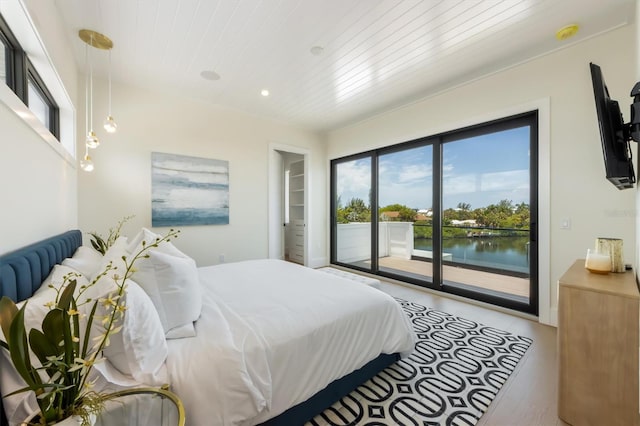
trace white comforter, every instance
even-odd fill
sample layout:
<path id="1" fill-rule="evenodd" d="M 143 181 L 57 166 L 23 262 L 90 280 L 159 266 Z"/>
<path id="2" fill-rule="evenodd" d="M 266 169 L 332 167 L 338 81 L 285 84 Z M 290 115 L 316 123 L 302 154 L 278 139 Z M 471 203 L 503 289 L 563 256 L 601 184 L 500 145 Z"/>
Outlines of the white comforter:
<path id="1" fill-rule="evenodd" d="M 264 421 L 307 399 L 333 381 L 359 368 L 380 354 L 400 352 L 406 357 L 413 350 L 415 339 L 410 323 L 399 305 L 387 294 L 357 282 L 278 260 L 257 260 L 200 268 L 200 276 L 204 288 L 202 317 L 196 322 L 197 337 L 169 341 L 169 355 L 166 364 L 172 388 L 182 399 L 187 413 L 187 423 L 191 425 L 253 425 Z"/>

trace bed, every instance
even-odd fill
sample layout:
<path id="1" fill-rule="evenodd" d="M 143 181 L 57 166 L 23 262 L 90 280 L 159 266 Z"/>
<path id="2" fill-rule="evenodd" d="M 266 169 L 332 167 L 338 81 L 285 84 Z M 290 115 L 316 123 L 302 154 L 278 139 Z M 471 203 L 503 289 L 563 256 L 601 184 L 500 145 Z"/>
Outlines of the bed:
<path id="1" fill-rule="evenodd" d="M 296 425 L 304 423 L 396 360 L 412 352 L 415 339 L 411 326 L 398 304 L 388 295 L 360 283 L 282 261 L 272 260 L 257 260 L 199 268 L 197 273 L 202 287 L 202 313 L 194 324 L 197 337 L 167 340 L 168 352 L 162 373 L 185 404 L 188 424 Z M 82 244 L 82 232 L 74 230 L 42 241 L 0 257 L 0 296 L 6 295 L 17 301 L 24 300 L 33 294 L 55 265 L 72 255 Z M 235 368 L 228 368 L 219 360 L 212 361 L 211 354 L 220 349 L 227 340 L 233 342 L 234 362 L 245 374 L 236 387 L 230 374 Z M 8 423 L 2 411 L 2 426 Z"/>

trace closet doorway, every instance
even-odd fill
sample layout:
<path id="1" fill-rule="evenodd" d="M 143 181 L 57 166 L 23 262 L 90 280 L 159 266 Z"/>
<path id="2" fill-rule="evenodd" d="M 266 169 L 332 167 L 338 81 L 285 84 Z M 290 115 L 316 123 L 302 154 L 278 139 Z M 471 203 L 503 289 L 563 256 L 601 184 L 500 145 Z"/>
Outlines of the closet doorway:
<path id="1" fill-rule="evenodd" d="M 293 147 L 287 147 L 276 145 L 271 145 L 270 152 L 269 170 L 270 174 L 269 187 L 269 258 L 283 259 L 304 265 L 308 262 L 307 245 L 308 235 L 308 174 L 307 169 L 308 153 L 304 150 Z"/>

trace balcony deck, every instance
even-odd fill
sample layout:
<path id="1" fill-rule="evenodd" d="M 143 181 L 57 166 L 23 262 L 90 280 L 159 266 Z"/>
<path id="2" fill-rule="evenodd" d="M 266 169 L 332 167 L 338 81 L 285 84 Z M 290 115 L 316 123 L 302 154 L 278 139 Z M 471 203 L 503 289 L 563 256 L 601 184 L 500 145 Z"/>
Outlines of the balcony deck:
<path id="1" fill-rule="evenodd" d="M 443 279 L 449 282 L 474 287 L 478 290 L 482 290 L 518 299 L 529 299 L 529 286 L 530 284 L 528 279 L 459 267 L 443 265 Z M 417 277 L 418 278 L 432 277 L 432 263 L 418 260 L 412 260 L 391 256 L 379 258 L 379 266 L 380 270 L 401 275 Z"/>

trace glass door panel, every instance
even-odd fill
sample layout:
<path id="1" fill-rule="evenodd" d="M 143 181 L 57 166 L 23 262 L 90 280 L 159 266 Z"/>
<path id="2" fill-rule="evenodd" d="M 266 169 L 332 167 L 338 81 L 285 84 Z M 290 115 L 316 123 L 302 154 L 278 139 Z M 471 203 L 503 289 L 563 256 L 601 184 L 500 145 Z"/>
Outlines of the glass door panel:
<path id="1" fill-rule="evenodd" d="M 379 204 L 378 219 L 378 267 L 381 272 L 421 281 L 432 281 L 433 269 L 432 227 L 433 151 L 431 144 L 379 155 L 378 160 L 378 200 Z"/>
<path id="2" fill-rule="evenodd" d="M 351 265 L 366 270 L 372 271 L 371 200 L 372 166 L 371 157 L 367 157 L 335 164 L 334 175 L 335 236 L 335 262 Z"/>
<path id="3" fill-rule="evenodd" d="M 442 239 L 443 287 L 448 287 L 447 291 L 479 294 L 481 299 L 505 299 L 524 304 L 530 304 L 530 291 L 532 244 L 530 237 L 531 211 L 531 126 L 524 126 L 466 138 L 444 143 L 442 147 Z"/>

